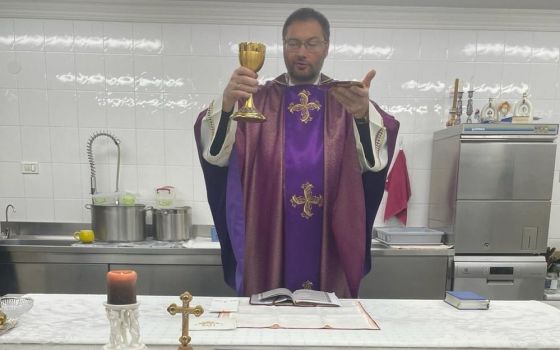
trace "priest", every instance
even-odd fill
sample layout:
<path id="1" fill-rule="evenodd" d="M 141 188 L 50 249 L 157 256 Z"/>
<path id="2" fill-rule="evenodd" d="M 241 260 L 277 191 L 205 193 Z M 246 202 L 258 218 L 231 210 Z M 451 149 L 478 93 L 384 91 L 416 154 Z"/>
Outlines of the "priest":
<path id="1" fill-rule="evenodd" d="M 248 295 L 279 287 L 295 290 L 303 287 L 335 292 L 339 297 L 357 297 L 361 280 L 371 267 L 370 248 L 373 222 L 382 197 L 387 170 L 392 158 L 399 123 L 369 99 L 369 86 L 375 75 L 374 69 L 367 73 L 361 84 L 342 84 L 320 73 L 329 49 L 330 26 L 325 16 L 313 9 L 303 8 L 292 13 L 283 25 L 283 53 L 287 72 L 264 85 L 258 85 L 257 74 L 242 66 L 235 70 L 223 92 L 199 115 L 195 124 L 195 135 L 206 184 L 208 198 L 221 246 L 225 281 L 241 295 Z M 237 107 L 253 93 L 255 107 L 268 119 L 262 123 L 238 122 L 230 119 Z"/>

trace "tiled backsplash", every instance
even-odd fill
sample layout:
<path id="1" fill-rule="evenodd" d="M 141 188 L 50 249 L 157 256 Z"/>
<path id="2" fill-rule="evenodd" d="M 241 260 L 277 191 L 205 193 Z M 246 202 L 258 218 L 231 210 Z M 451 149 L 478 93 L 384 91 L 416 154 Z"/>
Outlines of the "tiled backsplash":
<path id="1" fill-rule="evenodd" d="M 90 214 L 83 206 L 89 202 L 89 168 L 86 152 L 87 139 L 96 130 L 108 130 L 122 140 L 121 189 L 139 194 L 144 202 L 153 201 L 154 189 L 162 185 L 174 185 L 178 190 L 177 196 L 193 208 L 193 224 L 211 224 L 202 174 L 195 149 L 192 129 L 195 117 L 224 86 L 237 64 L 237 42 L 250 40 L 266 42 L 267 58 L 259 77 L 265 81 L 284 71 L 281 49 L 281 26 L 277 25 L 103 22 L 2 18 L 0 22 L 0 209 L 11 202 L 18 209 L 11 219 L 23 221 L 89 222 Z M 454 77 L 463 78 L 465 88 L 475 87 L 475 108 L 481 108 L 489 96 L 516 102 L 527 88 L 541 121 L 560 122 L 559 81 L 560 32 L 432 29 L 405 29 L 353 26 L 333 26 L 330 55 L 325 62 L 324 72 L 338 79 L 361 80 L 369 68 L 377 69 L 370 96 L 401 121 L 400 141 L 407 155 L 413 195 L 410 201 L 409 225 L 427 225 L 432 132 L 444 127 L 449 105 L 449 90 Z M 99 138 L 94 144 L 98 190 L 114 191 L 116 151 L 110 140 Z M 549 238 L 552 243 L 560 244 L 560 154 L 557 158 Z M 39 162 L 39 174 L 21 174 L 21 161 Z"/>

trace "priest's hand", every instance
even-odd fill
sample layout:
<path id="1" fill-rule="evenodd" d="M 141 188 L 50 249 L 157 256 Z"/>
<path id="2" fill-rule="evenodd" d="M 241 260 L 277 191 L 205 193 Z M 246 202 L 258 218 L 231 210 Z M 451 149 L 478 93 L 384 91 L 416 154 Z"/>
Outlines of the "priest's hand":
<path id="1" fill-rule="evenodd" d="M 353 85 L 346 87 L 341 86 L 337 87 L 336 86 L 331 89 L 332 94 L 355 119 L 367 119 L 369 116 L 369 88 L 372 81 L 376 74 L 376 70 L 370 70 L 363 79 L 362 86 Z"/>
<path id="2" fill-rule="evenodd" d="M 223 93 L 223 97 L 222 110 L 225 112 L 231 112 L 233 109 L 237 101 L 241 99 L 248 99 L 252 93 L 256 93 L 258 84 L 257 75 L 256 73 L 246 67 L 240 66 L 233 73 Z"/>

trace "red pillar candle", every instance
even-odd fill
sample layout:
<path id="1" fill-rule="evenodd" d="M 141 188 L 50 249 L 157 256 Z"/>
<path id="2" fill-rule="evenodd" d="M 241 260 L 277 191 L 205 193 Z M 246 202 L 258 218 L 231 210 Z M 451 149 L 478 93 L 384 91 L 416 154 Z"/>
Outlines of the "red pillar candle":
<path id="1" fill-rule="evenodd" d="M 136 287 L 137 275 L 135 271 L 129 270 L 115 270 L 107 272 L 107 303 L 115 305 L 136 304 Z"/>

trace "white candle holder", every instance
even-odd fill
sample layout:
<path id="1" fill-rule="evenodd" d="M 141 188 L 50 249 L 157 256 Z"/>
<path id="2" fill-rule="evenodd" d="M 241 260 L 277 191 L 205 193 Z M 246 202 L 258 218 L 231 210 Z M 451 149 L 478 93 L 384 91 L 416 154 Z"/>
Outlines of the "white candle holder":
<path id="1" fill-rule="evenodd" d="M 146 345 L 142 343 L 140 335 L 138 303 L 123 305 L 119 305 L 103 303 L 106 309 L 107 316 L 110 324 L 110 336 L 109 343 L 103 346 L 102 350 L 139 350 L 148 349 Z"/>

